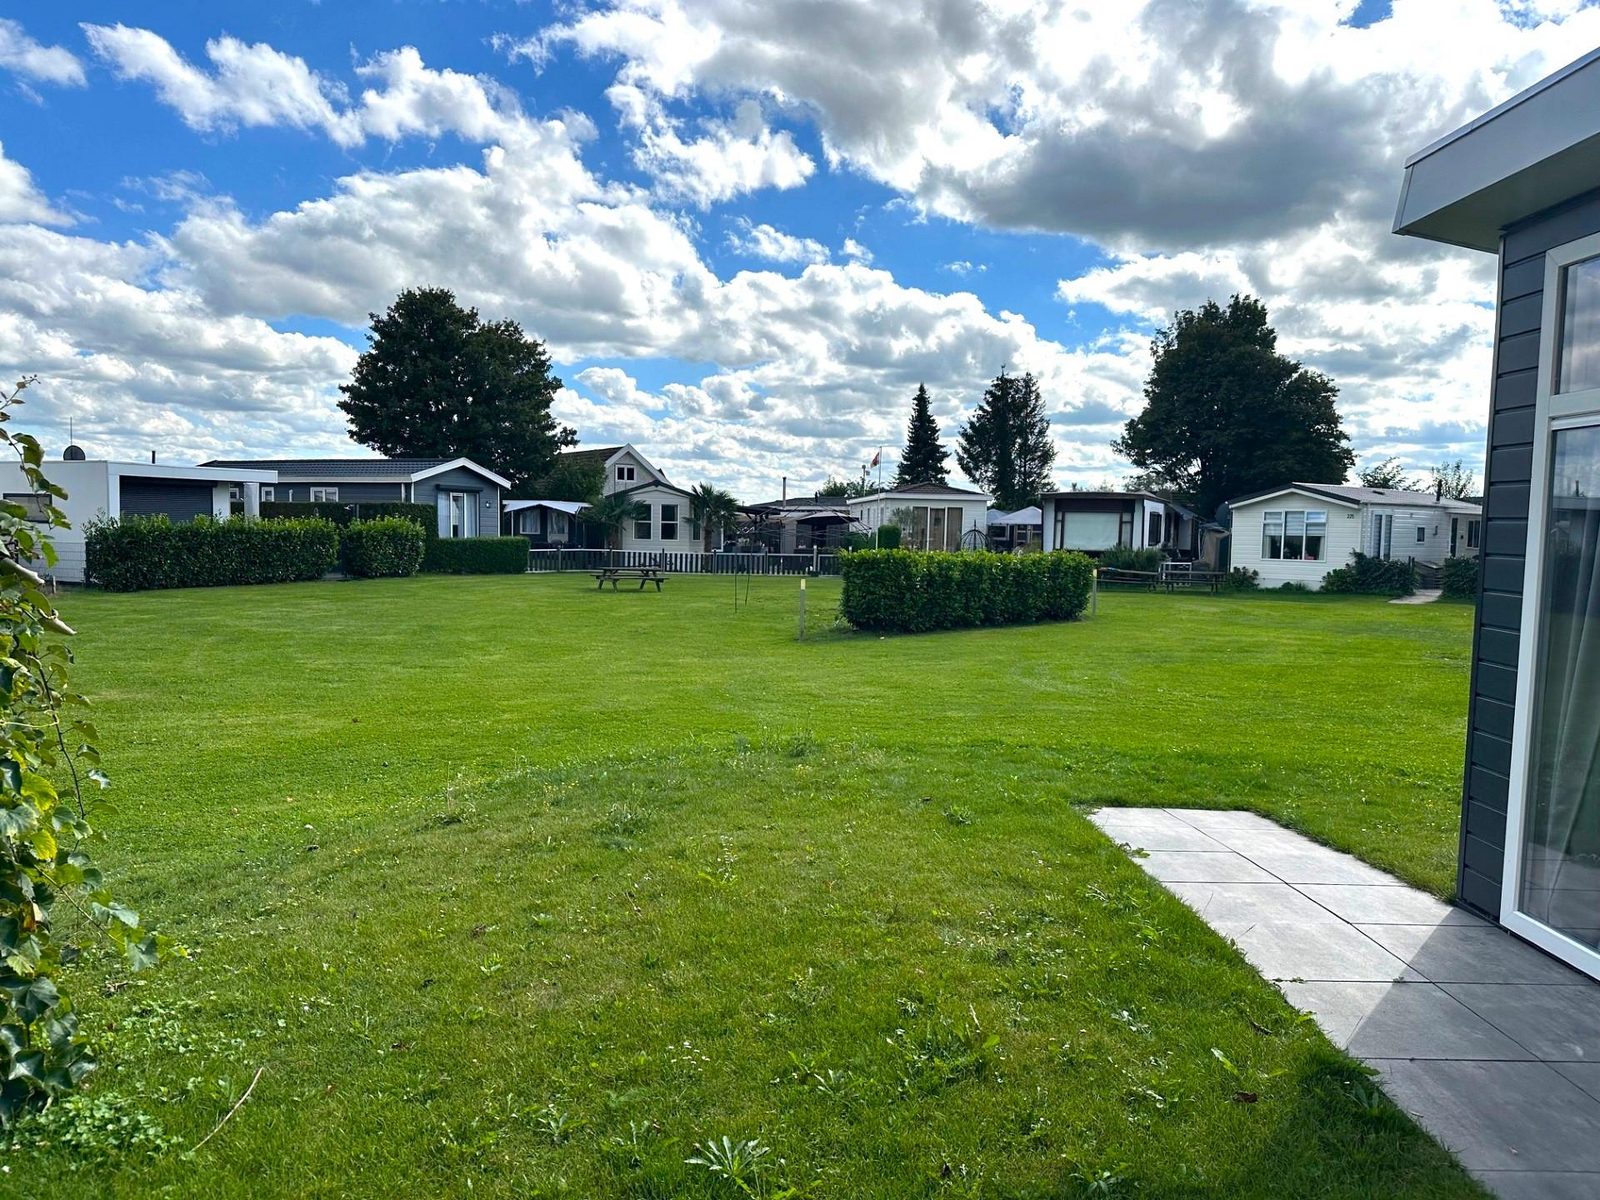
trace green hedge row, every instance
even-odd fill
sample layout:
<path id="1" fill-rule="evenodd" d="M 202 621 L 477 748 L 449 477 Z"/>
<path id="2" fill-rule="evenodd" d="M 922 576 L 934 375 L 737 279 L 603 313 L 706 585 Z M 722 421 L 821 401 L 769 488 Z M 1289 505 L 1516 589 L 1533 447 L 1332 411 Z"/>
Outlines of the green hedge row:
<path id="1" fill-rule="evenodd" d="M 1371 594 L 1396 596 L 1409 595 L 1415 592 L 1417 583 L 1416 570 L 1410 562 L 1372 557 L 1353 550 L 1351 565 L 1333 569 L 1325 575 L 1321 590 L 1328 593 Z"/>
<path id="2" fill-rule="evenodd" d="M 163 515 L 86 522 L 86 582 L 114 591 L 269 583 L 319 579 L 333 569 L 339 560 L 339 529 L 333 522 L 319 518 L 220 522 L 204 517 L 176 525 Z"/>
<path id="3" fill-rule="evenodd" d="M 841 557 L 843 588 L 840 605 L 843 618 L 857 629 L 876 632 L 918 632 L 988 625 L 1003 625 L 1079 618 L 1088 606 L 1093 581 L 1094 563 L 1084 555 L 1068 551 L 1016 556 L 977 551 L 960 553 L 879 550 L 849 553 Z"/>
<path id="4" fill-rule="evenodd" d="M 424 531 L 415 521 L 398 516 L 354 521 L 341 532 L 341 563 L 346 574 L 360 578 L 413 576 L 422 564 L 426 543 Z"/>
<path id="5" fill-rule="evenodd" d="M 435 509 L 429 505 L 404 502 L 360 502 L 342 503 L 278 502 L 264 501 L 259 505 L 261 518 L 304 518 L 317 517 L 329 520 L 342 527 L 356 520 L 368 520 L 391 517 L 402 517 L 418 523 L 431 537 L 436 535 L 438 518 Z M 242 515 L 244 506 L 240 500 L 231 504 L 233 515 Z"/>
<path id="6" fill-rule="evenodd" d="M 428 542 L 422 565 L 422 571 L 458 574 L 524 573 L 528 567 L 528 541 L 526 537 L 509 536 L 443 539 L 433 539 Z"/>
<path id="7" fill-rule="evenodd" d="M 1467 557 L 1450 557 L 1443 562 L 1441 572 L 1441 587 L 1443 596 L 1460 599 L 1476 600 L 1479 586 L 1479 563 L 1477 558 Z"/>

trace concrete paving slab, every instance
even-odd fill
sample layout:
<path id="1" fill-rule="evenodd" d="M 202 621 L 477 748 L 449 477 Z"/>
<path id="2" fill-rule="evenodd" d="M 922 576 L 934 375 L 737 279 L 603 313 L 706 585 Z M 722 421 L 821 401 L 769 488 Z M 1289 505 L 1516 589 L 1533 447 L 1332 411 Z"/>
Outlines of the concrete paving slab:
<path id="1" fill-rule="evenodd" d="M 1600 1101 L 1600 1063 L 1588 1062 L 1581 1063 L 1569 1062 L 1556 1062 L 1551 1064 L 1557 1071 L 1588 1094 Z M 1600 1181 L 1597 1181 L 1597 1194 L 1600 1194 Z"/>
<path id="2" fill-rule="evenodd" d="M 1340 918 L 1358 924 L 1400 924 L 1429 925 L 1452 924 L 1481 926 L 1486 924 L 1473 915 L 1406 885 L 1336 884 L 1300 884 L 1298 890 Z"/>
<path id="3" fill-rule="evenodd" d="M 1274 877 L 1234 851 L 1190 851 L 1186 852 L 1152 851 L 1141 857 L 1140 864 L 1155 878 L 1164 882 L 1212 882 L 1277 883 Z"/>
<path id="4" fill-rule="evenodd" d="M 1228 848 L 1190 825 L 1160 810 L 1116 810 L 1115 815 L 1105 815 L 1109 810 L 1102 810 L 1090 817 L 1113 840 L 1136 849 L 1151 851 L 1199 851 L 1222 852 Z"/>
<path id="5" fill-rule="evenodd" d="M 1349 856 L 1307 841 L 1303 848 L 1287 849 L 1276 846 L 1259 847 L 1237 843 L 1231 847 L 1285 882 L 1296 884 L 1360 884 L 1384 886 L 1399 884 L 1395 878 Z"/>
<path id="6" fill-rule="evenodd" d="M 1284 983 L 1281 990 L 1295 1007 L 1312 1013 L 1331 1041 L 1362 1058 L 1431 1058 L 1517 1061 L 1530 1058 L 1527 1050 L 1444 990 L 1431 983 L 1402 981 L 1391 983 L 1317 981 Z"/>
<path id="7" fill-rule="evenodd" d="M 1515 983 L 1466 984 L 1445 983 L 1444 990 L 1541 1059 L 1552 1062 L 1600 1062 L 1600 985 L 1550 986 Z"/>
<path id="8" fill-rule="evenodd" d="M 1556 986 L 1583 986 L 1587 981 L 1571 969 L 1496 927 L 1358 924 L 1357 928 L 1406 961 L 1421 975 L 1434 983 L 1535 983 Z"/>
<path id="9" fill-rule="evenodd" d="M 1506 1171 L 1483 1171 L 1476 1174 L 1502 1200 L 1595 1200 L 1597 1183 L 1595 1175 L 1585 1172 Z"/>

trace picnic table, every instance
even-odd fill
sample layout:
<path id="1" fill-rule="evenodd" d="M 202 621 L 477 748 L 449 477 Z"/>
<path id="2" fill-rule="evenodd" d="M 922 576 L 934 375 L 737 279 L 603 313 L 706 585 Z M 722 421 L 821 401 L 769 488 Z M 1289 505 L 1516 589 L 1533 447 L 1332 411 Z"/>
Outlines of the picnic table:
<path id="1" fill-rule="evenodd" d="M 639 579 L 639 590 L 643 591 L 646 585 L 653 582 L 660 593 L 665 575 L 661 568 L 653 567 L 606 567 L 592 573 L 597 582 L 597 590 L 602 590 L 609 580 L 615 592 L 621 579 Z"/>

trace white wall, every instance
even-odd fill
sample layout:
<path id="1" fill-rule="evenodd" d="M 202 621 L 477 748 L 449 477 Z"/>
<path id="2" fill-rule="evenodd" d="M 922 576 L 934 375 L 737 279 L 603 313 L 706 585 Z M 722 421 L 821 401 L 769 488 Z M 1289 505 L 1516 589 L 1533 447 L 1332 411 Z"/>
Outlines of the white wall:
<path id="1" fill-rule="evenodd" d="M 85 562 L 83 526 L 85 522 L 108 514 L 112 508 L 108 493 L 108 467 L 104 461 L 76 462 L 57 461 L 44 464 L 46 478 L 68 491 L 68 499 L 57 502 L 72 523 L 73 528 L 49 530 L 50 536 L 59 556 L 58 565 L 48 570 L 63 582 L 82 582 Z M 0 463 L 0 493 L 21 495 L 30 491 L 20 464 Z M 39 570 L 47 570 L 42 563 L 34 563 Z"/>
<path id="2" fill-rule="evenodd" d="M 631 521 L 623 528 L 618 547 L 623 550 L 655 552 L 686 552 L 703 550 L 703 537 L 695 537 L 691 519 L 692 511 L 688 496 L 664 486 L 647 486 L 629 494 L 629 498 L 650 508 L 651 536 L 648 540 L 635 537 L 635 522 Z M 678 509 L 678 537 L 670 541 L 661 538 L 661 510 L 663 504 L 676 504 Z"/>
<path id="3" fill-rule="evenodd" d="M 975 529 L 987 538 L 988 500 L 983 497 L 941 496 L 918 496 L 914 494 L 902 494 L 883 499 L 849 502 L 848 508 L 854 518 L 869 535 L 881 525 L 891 523 L 891 513 L 900 508 L 923 507 L 959 508 L 961 512 L 961 532 L 963 536 Z"/>
<path id="4" fill-rule="evenodd" d="M 1453 513 L 1441 508 L 1400 505 L 1367 505 L 1364 510 L 1362 524 L 1362 539 L 1358 549 L 1371 554 L 1374 544 L 1373 525 L 1379 515 L 1393 516 L 1393 533 L 1389 557 L 1399 560 L 1414 558 L 1420 562 L 1439 562 L 1453 554 L 1469 554 L 1466 544 L 1467 521 L 1479 518 L 1481 514 L 1465 512 Z M 1458 518 L 1457 545 L 1452 549 L 1450 534 L 1452 517 Z M 1425 532 L 1424 541 L 1417 541 L 1417 530 L 1420 526 Z M 1469 552 L 1474 555 L 1478 552 L 1474 549 Z"/>
<path id="5" fill-rule="evenodd" d="M 656 474 L 635 454 L 624 449 L 605 469 L 602 492 L 607 495 L 643 484 L 659 481 L 660 477 Z M 630 481 L 618 481 L 617 476 L 618 467 L 633 467 L 635 478 Z"/>
<path id="6" fill-rule="evenodd" d="M 1236 506 L 1232 508 L 1231 567 L 1256 570 L 1259 574 L 1260 587 L 1273 588 L 1288 582 L 1298 582 L 1319 591 L 1324 576 L 1333 568 L 1350 565 L 1352 551 L 1362 549 L 1360 509 L 1335 504 L 1319 498 L 1292 494 Z M 1262 513 L 1269 511 L 1325 511 L 1328 516 L 1323 560 L 1314 562 L 1263 559 Z"/>

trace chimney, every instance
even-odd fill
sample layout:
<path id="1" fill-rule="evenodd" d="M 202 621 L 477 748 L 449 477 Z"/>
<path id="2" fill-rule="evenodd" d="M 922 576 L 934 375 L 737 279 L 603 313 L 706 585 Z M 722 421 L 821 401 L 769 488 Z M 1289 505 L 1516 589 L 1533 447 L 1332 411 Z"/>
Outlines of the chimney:
<path id="1" fill-rule="evenodd" d="M 156 452 L 153 450 L 151 450 L 150 455 L 150 461 L 152 465 L 156 465 Z"/>
<path id="2" fill-rule="evenodd" d="M 1435 488 L 1436 500 L 1442 500 L 1442 493 L 1443 485 L 1442 480 L 1436 480 Z"/>
<path id="3" fill-rule="evenodd" d="M 781 505 L 786 505 L 787 495 L 787 477 L 786 475 L 782 477 L 782 484 Z"/>

